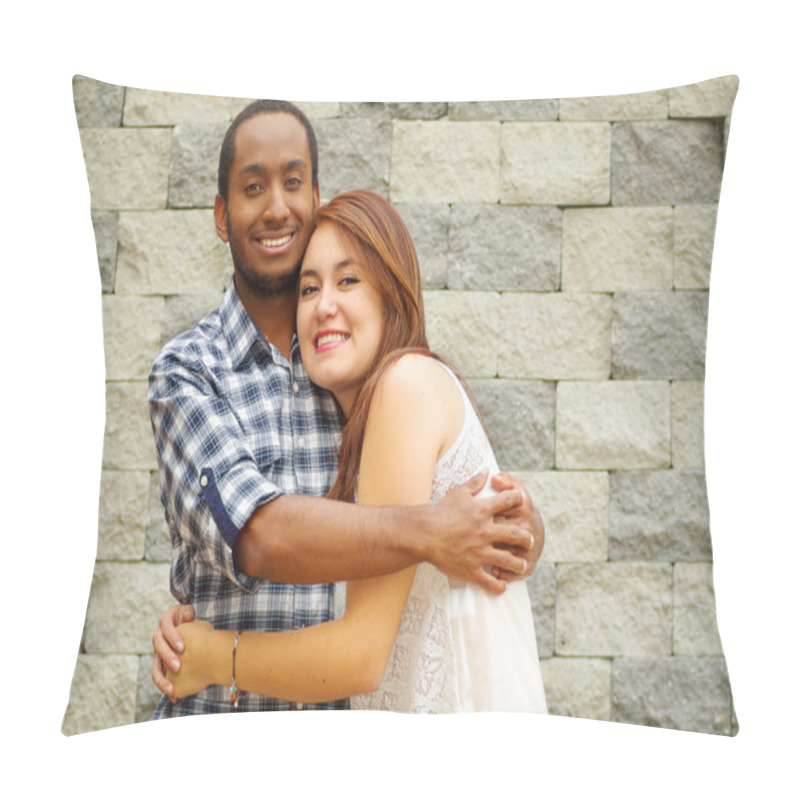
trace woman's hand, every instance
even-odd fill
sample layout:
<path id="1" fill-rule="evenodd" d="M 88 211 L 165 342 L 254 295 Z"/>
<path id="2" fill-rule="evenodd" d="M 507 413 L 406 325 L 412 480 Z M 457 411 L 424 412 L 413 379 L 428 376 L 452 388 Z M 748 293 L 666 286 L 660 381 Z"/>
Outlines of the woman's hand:
<path id="1" fill-rule="evenodd" d="M 179 625 L 177 629 L 184 645 L 179 672 L 174 672 L 167 667 L 166 678 L 171 684 L 173 688 L 172 696 L 178 699 L 195 694 L 214 682 L 209 667 L 211 644 L 212 638 L 216 632 L 211 624 L 203 619 Z"/>
<path id="2" fill-rule="evenodd" d="M 174 674 L 180 670 L 179 654 L 183 652 L 184 646 L 177 629 L 180 624 L 192 621 L 195 616 L 194 608 L 190 605 L 174 605 L 162 614 L 159 620 L 159 625 L 152 637 L 154 653 L 152 672 L 152 679 L 157 688 L 173 702 L 177 699 L 174 694 L 172 683 L 166 676 L 167 666 Z"/>

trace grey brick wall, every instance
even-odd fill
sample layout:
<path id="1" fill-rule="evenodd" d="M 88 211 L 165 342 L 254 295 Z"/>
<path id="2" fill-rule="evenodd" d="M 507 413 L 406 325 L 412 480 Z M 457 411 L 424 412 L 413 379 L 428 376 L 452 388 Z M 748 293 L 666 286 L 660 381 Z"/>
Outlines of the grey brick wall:
<path id="1" fill-rule="evenodd" d="M 300 103 L 318 130 L 322 199 L 358 185 L 381 192 L 397 205 L 418 245 L 431 344 L 469 377 L 488 423 L 501 466 L 521 476 L 546 518 L 548 544 L 529 586 L 549 704 L 553 714 L 726 734 L 737 729 L 716 619 L 703 452 L 703 383 L 710 263 L 727 133 L 737 82 L 732 76 L 685 87 L 625 96 L 486 103 Z M 157 698 L 150 681 L 150 637 L 159 612 L 171 603 L 168 587 L 170 545 L 156 486 L 156 464 L 145 400 L 148 368 L 161 344 L 189 326 L 217 304 L 231 272 L 228 251 L 214 233 L 212 216 L 218 147 L 227 124 L 247 100 L 128 89 L 78 77 L 74 83 L 75 106 L 88 175 L 102 289 L 107 391 L 97 555 L 86 620 L 63 731 L 71 734 L 149 719 Z"/>

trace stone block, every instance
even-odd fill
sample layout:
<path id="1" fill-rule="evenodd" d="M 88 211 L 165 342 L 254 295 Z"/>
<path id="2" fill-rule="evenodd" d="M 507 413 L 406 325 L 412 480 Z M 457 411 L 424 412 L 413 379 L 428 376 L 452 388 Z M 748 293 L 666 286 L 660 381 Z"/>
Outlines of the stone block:
<path id="1" fill-rule="evenodd" d="M 128 380 L 147 379 L 154 359 L 161 345 L 162 318 L 164 313 L 164 297 L 104 295 L 102 301 L 105 367 L 107 380 Z"/>
<path id="2" fill-rule="evenodd" d="M 526 203 L 550 205 L 605 205 L 609 202 L 610 182 L 610 125 L 601 123 L 525 123 L 504 123 L 502 130 L 501 185 L 500 202 L 511 204 Z"/>
<path id="3" fill-rule="evenodd" d="M 544 379 L 607 379 L 610 374 L 612 301 L 609 295 L 556 292 L 558 293 L 504 293 L 500 299 L 500 311 L 501 327 L 497 362 L 499 377 L 518 377 Z"/>
<path id="4" fill-rule="evenodd" d="M 559 119 L 565 121 L 628 121 L 648 119 L 667 119 L 669 109 L 667 89 L 630 94 L 606 96 L 562 98 L 559 103 Z"/>
<path id="5" fill-rule="evenodd" d="M 670 413 L 669 384 L 665 382 L 625 381 L 583 382 L 561 381 L 557 390 L 556 433 L 556 464 L 559 469 L 628 469 L 667 468 L 670 461 Z"/>
<path id="6" fill-rule="evenodd" d="M 568 209 L 564 212 L 563 227 L 562 288 L 567 291 L 665 290 L 671 288 L 673 280 L 673 222 L 671 208 L 638 208 Z"/>
<path id="7" fill-rule="evenodd" d="M 441 203 L 496 203 L 500 195 L 500 136 L 501 126 L 499 122 L 425 122 L 395 121 L 391 155 L 391 199 L 393 203 L 412 202 Z"/>
<path id="8" fill-rule="evenodd" d="M 561 210 L 552 208 L 514 207 L 494 205 L 455 205 L 451 214 L 448 254 L 447 286 L 452 289 L 482 289 L 527 291 L 556 291 L 559 287 L 561 244 Z"/>
<path id="9" fill-rule="evenodd" d="M 342 102 L 341 107 L 341 114 L 346 117 L 360 117 L 409 120 L 421 119 L 432 120 L 442 118 L 447 114 L 448 104 L 444 102 Z"/>
<path id="10" fill-rule="evenodd" d="M 148 470 L 156 467 L 156 456 L 149 416 L 147 400 L 147 381 L 113 382 L 106 384 L 106 418 L 103 455 L 103 468 L 123 470 Z"/>
<path id="11" fill-rule="evenodd" d="M 174 603 L 169 588 L 169 565 L 158 563 L 96 562 L 92 581 L 84 631 L 84 646 L 87 653 L 94 654 L 108 653 L 145 655 L 152 652 L 152 634 L 161 613 Z M 134 673 L 133 682 L 135 688 L 136 677 Z"/>
<path id="12" fill-rule="evenodd" d="M 426 328 L 431 349 L 454 364 L 464 377 L 494 377 L 497 373 L 498 310 L 500 298 L 498 294 L 486 292 L 460 292 L 439 291 L 424 293 Z"/>
<path id="13" fill-rule="evenodd" d="M 386 198 L 389 191 L 390 164 L 392 153 L 392 124 L 385 120 L 352 119 L 324 119 L 314 125 L 318 143 L 319 171 L 319 183 L 322 200 L 326 201 L 341 193 L 358 187 L 372 190 Z M 410 197 L 409 202 L 419 202 L 425 198 Z"/>
<path id="14" fill-rule="evenodd" d="M 161 344 L 164 344 L 176 336 L 190 329 L 220 304 L 223 294 L 219 289 L 192 294 L 183 294 L 171 295 L 165 298 L 164 309 L 161 332 Z"/>
<path id="15" fill-rule="evenodd" d="M 674 120 L 662 122 L 617 123 L 612 130 L 611 167 L 612 176 L 611 199 L 614 205 L 640 205 L 694 203 L 712 203 L 718 200 L 722 175 L 723 161 L 722 127 L 717 121 L 701 120 Z"/>
<path id="16" fill-rule="evenodd" d="M 708 289 L 710 284 L 710 275 L 716 227 L 717 207 L 714 203 L 705 205 L 677 205 L 674 210 L 674 288 L 679 289 Z"/>
<path id="17" fill-rule="evenodd" d="M 73 90 L 73 98 L 78 126 L 84 128 L 117 127 L 121 126 L 125 87 L 106 83 L 79 75 L 75 75 L 72 82 Z"/>
<path id="18" fill-rule="evenodd" d="M 559 564 L 557 571 L 556 654 L 579 656 L 666 655 L 672 651 L 672 566 L 668 564 L 605 564 Z"/>
<path id="19" fill-rule="evenodd" d="M 551 715 L 606 721 L 610 719 L 610 703 L 611 661 L 607 659 L 577 658 L 549 658 L 541 661 L 541 665 L 548 710 Z"/>
<path id="20" fill-rule="evenodd" d="M 116 289 L 117 294 L 179 294 L 184 293 L 221 292 L 227 284 L 233 271 L 229 248 L 216 236 L 212 210 L 195 210 L 130 213 L 121 213 L 119 225 L 119 249 L 117 266 Z"/>
<path id="21" fill-rule="evenodd" d="M 145 552 L 145 539 L 148 520 L 148 499 L 150 484 L 150 473 L 142 471 L 129 471 L 103 470 L 101 474 L 98 547 L 97 556 L 99 560 L 141 560 Z"/>
<path id="22" fill-rule="evenodd" d="M 413 204 L 409 203 L 396 206 L 408 229 L 414 243 L 420 267 L 423 289 L 443 289 L 447 283 L 447 265 L 448 233 L 450 222 L 450 207 L 445 204 Z"/>
<path id="23" fill-rule="evenodd" d="M 92 210 L 91 217 L 95 238 L 102 292 L 107 293 L 113 292 L 116 268 L 118 229 L 118 212 Z"/>
<path id="24" fill-rule="evenodd" d="M 558 113 L 558 101 L 554 99 L 533 99 L 526 100 L 481 101 L 449 102 L 447 111 L 449 119 L 455 121 L 493 120 L 508 121 L 547 121 L 556 120 Z"/>
<path id="25" fill-rule="evenodd" d="M 613 721 L 688 731 L 731 735 L 732 702 L 729 682 L 724 660 L 720 658 L 695 659 L 685 658 L 639 658 L 614 660 L 611 678 L 611 717 Z"/>
<path id="26" fill-rule="evenodd" d="M 170 184 L 169 189 L 169 208 L 185 208 L 200 207 L 213 208 L 218 188 L 218 169 L 220 148 L 228 126 L 224 121 L 217 124 L 198 124 L 186 123 L 177 125 L 174 129 L 172 143 Z"/>
<path id="27" fill-rule="evenodd" d="M 146 722 L 152 720 L 157 705 L 162 697 L 161 693 L 152 681 L 153 656 L 150 654 L 139 657 L 136 690 L 135 722 Z"/>
<path id="28" fill-rule="evenodd" d="M 169 562 L 172 556 L 172 549 L 171 538 L 165 515 L 165 510 L 161 500 L 158 471 L 154 470 L 150 474 L 150 478 L 147 505 L 147 526 L 145 550 L 145 557 L 147 561 L 152 562 L 162 561 Z"/>
<path id="29" fill-rule="evenodd" d="M 136 686 L 138 662 L 137 656 L 101 655 L 78 655 L 68 705 L 62 727 L 62 733 L 68 736 L 130 724 L 135 721 Z"/>
<path id="30" fill-rule="evenodd" d="M 485 420 L 500 468 L 507 471 L 536 470 L 552 469 L 554 464 L 555 385 L 549 382 L 504 380 L 471 380 L 470 382 Z"/>
<path id="31" fill-rule="evenodd" d="M 611 375 L 616 379 L 703 379 L 705 374 L 705 357 L 708 311 L 708 292 L 619 292 L 614 295 L 612 332 Z"/>
<path id="32" fill-rule="evenodd" d="M 226 97 L 151 90 L 128 87 L 125 95 L 124 126 L 168 126 L 180 123 L 206 123 L 227 125 L 232 119 L 231 111 L 232 107 L 231 98 Z"/>
<path id="33" fill-rule="evenodd" d="M 80 135 L 93 209 L 157 209 L 166 207 L 168 191 L 172 130 L 166 129 L 82 128 Z"/>
<path id="34" fill-rule="evenodd" d="M 677 469 L 698 470 L 705 470 L 704 447 L 704 381 L 675 381 L 671 385 L 672 447 L 672 466 Z"/>
<path id="35" fill-rule="evenodd" d="M 616 472 L 610 475 L 610 509 L 609 556 L 611 560 L 658 561 L 697 560 L 711 560 L 708 503 L 704 473 L 672 470 Z"/>
<path id="36" fill-rule="evenodd" d="M 541 514 L 545 527 L 545 545 L 542 558 L 550 562 L 583 562 L 606 561 L 608 553 L 609 477 L 607 472 L 580 472 L 552 471 L 548 472 L 524 472 L 519 474 L 534 504 Z"/>
<path id="37" fill-rule="evenodd" d="M 555 645 L 556 572 L 554 564 L 540 559 L 532 575 L 525 579 L 530 600 L 536 631 L 538 655 L 541 659 L 550 656 L 554 653 Z"/>
<path id="38" fill-rule="evenodd" d="M 678 656 L 722 656 L 723 652 L 718 630 L 712 568 L 711 563 L 676 563 L 674 570 L 674 653 Z"/>
<path id="39" fill-rule="evenodd" d="M 702 117 L 726 117 L 731 114 L 739 83 L 738 77 L 732 75 L 704 81 L 690 85 L 671 88 L 669 92 L 669 112 L 671 118 Z"/>
<path id="40" fill-rule="evenodd" d="M 298 101 L 294 103 L 296 104 L 310 120 L 318 120 L 327 118 L 338 117 L 341 113 L 341 103 L 333 101 L 312 101 L 308 102 Z"/>

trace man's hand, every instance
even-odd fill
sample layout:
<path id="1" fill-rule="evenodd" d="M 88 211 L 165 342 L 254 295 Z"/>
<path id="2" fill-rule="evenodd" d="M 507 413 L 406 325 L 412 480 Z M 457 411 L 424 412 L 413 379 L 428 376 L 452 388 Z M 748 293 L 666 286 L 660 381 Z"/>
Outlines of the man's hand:
<path id="1" fill-rule="evenodd" d="M 507 576 L 522 577 L 531 572 L 543 545 L 543 526 L 534 522 L 538 515 L 521 486 L 521 481 L 506 476 L 500 482 L 511 486 L 491 496 L 480 498 L 475 497 L 485 485 L 487 474 L 486 470 L 463 484 L 455 487 L 435 507 L 425 559 L 449 576 L 475 584 L 493 593 L 500 594 L 506 589 Z M 541 537 L 541 543 L 535 542 L 537 529 Z M 496 570 L 500 576 L 492 574 Z"/>
<path id="2" fill-rule="evenodd" d="M 521 491 L 524 499 L 522 505 L 513 507 L 509 512 L 498 515 L 496 521 L 508 520 L 527 528 L 533 537 L 532 546 L 527 549 L 516 547 L 511 548 L 512 552 L 524 558 L 527 563 L 527 567 L 523 573 L 517 574 L 495 567 L 491 570 L 495 577 L 506 581 L 529 576 L 533 571 L 541 555 L 545 541 L 545 530 L 541 516 L 525 490 L 521 478 L 505 473 L 501 473 L 492 477 L 492 487 L 499 491 L 514 489 Z"/>
<path id="3" fill-rule="evenodd" d="M 159 621 L 159 626 L 154 633 L 152 639 L 154 651 L 152 674 L 152 679 L 157 688 L 173 702 L 178 699 L 174 693 L 174 686 L 167 676 L 167 671 L 176 674 L 180 671 L 180 663 L 179 654 L 184 653 L 184 644 L 177 629 L 178 625 L 194 620 L 195 614 L 193 606 L 189 605 L 175 605 L 162 614 Z"/>

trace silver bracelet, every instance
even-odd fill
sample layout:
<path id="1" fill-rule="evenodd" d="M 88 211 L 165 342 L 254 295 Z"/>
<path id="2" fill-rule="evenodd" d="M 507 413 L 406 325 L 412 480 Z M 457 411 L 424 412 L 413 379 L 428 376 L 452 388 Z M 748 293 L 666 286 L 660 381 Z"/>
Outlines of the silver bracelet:
<path id="1" fill-rule="evenodd" d="M 233 644 L 232 663 L 232 676 L 230 690 L 230 699 L 234 706 L 234 709 L 238 709 L 240 692 L 237 686 L 235 666 L 236 660 L 237 649 L 239 642 L 241 631 L 237 631 Z"/>

